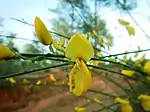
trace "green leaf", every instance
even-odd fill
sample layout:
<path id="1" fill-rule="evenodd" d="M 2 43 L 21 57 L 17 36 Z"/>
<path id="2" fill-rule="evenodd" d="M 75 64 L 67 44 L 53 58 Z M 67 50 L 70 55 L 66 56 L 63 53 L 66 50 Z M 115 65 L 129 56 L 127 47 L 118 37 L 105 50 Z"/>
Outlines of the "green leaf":
<path id="1" fill-rule="evenodd" d="M 125 26 L 127 31 L 128 31 L 129 36 L 133 35 L 134 36 L 135 35 L 135 31 L 134 27 L 130 26 L 131 25 L 127 25 Z"/>

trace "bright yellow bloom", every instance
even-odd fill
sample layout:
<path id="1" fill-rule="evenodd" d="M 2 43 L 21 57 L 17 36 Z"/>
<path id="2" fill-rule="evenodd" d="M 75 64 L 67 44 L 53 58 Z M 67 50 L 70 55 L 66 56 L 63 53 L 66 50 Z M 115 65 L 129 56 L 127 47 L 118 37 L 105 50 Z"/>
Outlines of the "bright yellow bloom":
<path id="1" fill-rule="evenodd" d="M 13 84 L 16 83 L 15 79 L 11 77 L 10 78 L 6 78 L 6 80 Z"/>
<path id="2" fill-rule="evenodd" d="M 7 47 L 1 44 L 0 45 L 0 60 L 3 60 L 11 58 L 15 56 L 15 54 Z"/>
<path id="3" fill-rule="evenodd" d="M 122 19 L 118 19 L 119 23 L 122 25 L 129 25 L 130 23 Z"/>
<path id="4" fill-rule="evenodd" d="M 89 98 L 85 98 L 84 101 L 88 103 L 92 102 L 91 101 Z"/>
<path id="5" fill-rule="evenodd" d="M 95 102 L 101 104 L 102 103 L 99 99 L 95 97 L 94 100 Z"/>
<path id="6" fill-rule="evenodd" d="M 131 76 L 136 73 L 134 72 L 136 71 L 130 70 L 122 70 L 121 73 L 127 76 Z"/>
<path id="7" fill-rule="evenodd" d="M 54 48 L 60 51 L 64 52 L 64 48 L 59 45 L 54 39 L 52 44 Z"/>
<path id="8" fill-rule="evenodd" d="M 38 80 L 36 83 L 36 85 L 40 85 L 41 84 L 41 80 Z"/>
<path id="9" fill-rule="evenodd" d="M 34 23 L 35 31 L 36 34 L 38 38 L 41 42 L 42 44 L 46 45 L 50 45 L 51 44 L 53 40 L 52 41 L 52 37 L 50 33 L 44 24 L 40 19 L 39 17 L 35 17 Z"/>
<path id="10" fill-rule="evenodd" d="M 150 75 L 150 61 L 147 61 L 144 65 L 144 72 L 145 72 Z"/>
<path id="11" fill-rule="evenodd" d="M 104 42 L 102 37 L 101 36 L 98 40 L 99 44 L 102 46 L 103 46 L 103 42 Z"/>
<path id="12" fill-rule="evenodd" d="M 132 106 L 130 105 L 130 101 L 129 100 L 125 100 L 118 97 L 115 99 L 115 102 L 117 102 L 121 104 L 121 112 L 133 112 Z"/>
<path id="13" fill-rule="evenodd" d="M 56 80 L 53 74 L 52 73 L 49 77 L 51 81 L 57 82 L 56 81 Z"/>
<path id="14" fill-rule="evenodd" d="M 73 109 L 75 109 L 75 112 L 85 112 L 86 110 L 86 108 L 84 107 L 79 107 L 77 106 Z"/>
<path id="15" fill-rule="evenodd" d="M 59 42 L 59 46 L 62 46 L 60 47 L 64 46 L 65 42 L 65 40 L 62 36 Z"/>
<path id="16" fill-rule="evenodd" d="M 150 95 L 141 95 L 137 98 L 140 100 L 141 100 L 141 104 L 144 110 L 146 111 L 150 111 Z"/>
<path id="17" fill-rule="evenodd" d="M 74 34 L 69 41 L 67 46 L 65 52 L 66 57 L 70 58 L 76 62 L 76 63 L 71 71 L 69 76 L 69 80 L 70 92 L 74 93 L 75 95 L 79 96 L 89 88 L 91 83 L 91 74 L 86 65 L 84 62 L 85 61 L 87 61 L 91 59 L 94 55 L 94 51 L 92 46 L 88 40 L 81 35 L 79 34 Z M 76 86 L 75 87 L 73 90 L 72 85 Z M 74 85 L 73 83 L 74 81 Z"/>
<path id="18" fill-rule="evenodd" d="M 129 36 L 133 35 L 134 36 L 135 35 L 135 31 L 134 27 L 133 27 L 130 25 L 126 25 L 125 27 L 128 32 Z"/>
<path id="19" fill-rule="evenodd" d="M 96 30 L 94 30 L 92 31 L 93 35 L 97 37 L 98 34 L 97 34 Z"/>

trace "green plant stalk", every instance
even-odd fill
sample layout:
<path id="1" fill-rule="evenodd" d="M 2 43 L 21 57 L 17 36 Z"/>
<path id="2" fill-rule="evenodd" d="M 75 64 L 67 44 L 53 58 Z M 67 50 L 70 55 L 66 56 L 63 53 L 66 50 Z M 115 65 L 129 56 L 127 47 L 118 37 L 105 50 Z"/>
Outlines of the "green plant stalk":
<path id="1" fill-rule="evenodd" d="M 105 92 L 103 92 L 99 90 L 100 91 L 89 89 L 88 88 L 88 92 L 92 92 L 101 94 L 107 96 L 114 98 L 118 97 L 116 96 L 115 96 L 111 94 L 109 94 Z"/>
<path id="2" fill-rule="evenodd" d="M 120 88 L 128 94 L 129 91 L 131 94 L 131 91 L 118 84 L 118 83 L 111 79 L 106 76 L 105 77 L 106 79 L 110 81 L 114 84 Z"/>
<path id="3" fill-rule="evenodd" d="M 133 80 L 138 81 L 144 84 L 146 84 L 148 83 L 142 80 L 140 80 L 138 79 L 133 77 L 127 76 L 119 72 L 114 71 L 104 68 L 92 65 L 87 64 L 87 66 L 92 67 L 98 69 L 104 70 L 112 73 L 118 74 L 118 75 L 126 77 Z"/>
<path id="4" fill-rule="evenodd" d="M 99 112 L 111 107 L 118 105 L 118 103 L 114 103 L 108 106 L 106 106 L 98 110 L 92 112 Z"/>
<path id="5" fill-rule="evenodd" d="M 18 76 L 23 75 L 30 73 L 31 73 L 43 70 L 53 68 L 65 66 L 71 64 L 69 63 L 65 63 L 63 64 L 55 65 L 47 67 L 35 69 L 34 70 L 30 70 L 19 73 L 12 74 L 4 75 L 0 76 L 0 79 L 5 79 L 6 78 Z"/>

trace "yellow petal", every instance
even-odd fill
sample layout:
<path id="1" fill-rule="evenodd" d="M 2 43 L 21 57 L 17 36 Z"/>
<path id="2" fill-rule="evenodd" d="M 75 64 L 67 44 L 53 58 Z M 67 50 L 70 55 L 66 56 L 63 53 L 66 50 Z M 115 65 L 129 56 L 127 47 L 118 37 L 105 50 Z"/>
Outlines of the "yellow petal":
<path id="1" fill-rule="evenodd" d="M 122 104 L 121 107 L 121 112 L 133 112 L 132 106 L 129 104 Z"/>
<path id="2" fill-rule="evenodd" d="M 135 71 L 131 70 L 122 70 L 121 73 L 127 76 L 134 76 L 132 75 L 136 72 Z"/>
<path id="3" fill-rule="evenodd" d="M 118 20 L 121 25 L 129 25 L 130 23 L 122 19 L 120 19 Z"/>
<path id="4" fill-rule="evenodd" d="M 54 48 L 60 51 L 64 51 L 63 47 L 61 47 L 54 39 L 52 44 L 54 47 Z"/>
<path id="5" fill-rule="evenodd" d="M 38 38 L 41 42 L 42 43 L 45 45 L 50 45 L 51 44 L 53 40 L 52 41 L 52 37 L 50 33 L 44 24 L 40 19 L 39 17 L 35 17 L 34 24 L 35 28 L 35 32 Z"/>
<path id="6" fill-rule="evenodd" d="M 1 44 L 0 45 L 0 60 L 3 60 L 11 58 L 16 55 L 7 47 Z"/>
<path id="7" fill-rule="evenodd" d="M 85 112 L 86 110 L 86 108 L 84 107 L 79 107 L 77 106 L 74 108 L 76 112 Z"/>
<path id="8" fill-rule="evenodd" d="M 62 36 L 59 42 L 59 46 L 64 46 L 65 42 L 65 40 Z"/>
<path id="9" fill-rule="evenodd" d="M 49 77 L 51 81 L 57 82 L 56 81 L 56 80 L 53 74 L 52 73 Z"/>
<path id="10" fill-rule="evenodd" d="M 90 88 L 91 83 L 92 79 L 91 77 L 91 73 L 88 69 L 84 62 L 81 60 L 79 64 L 80 64 L 80 68 L 82 72 L 82 73 L 84 76 L 83 75 L 84 79 L 83 92 L 84 92 L 89 88 Z"/>
<path id="11" fill-rule="evenodd" d="M 134 36 L 135 35 L 135 31 L 134 27 L 130 26 L 131 25 L 126 25 L 126 29 L 128 32 L 129 36 L 133 35 Z"/>
<path id="12" fill-rule="evenodd" d="M 78 58 L 81 58 L 85 61 L 87 61 L 91 59 L 94 55 L 94 51 L 92 46 L 90 42 L 84 37 L 80 34 L 74 34 L 69 41 L 67 46 L 65 52 L 66 57 L 70 58 L 74 60 Z"/>
<path id="13" fill-rule="evenodd" d="M 126 100 L 118 97 L 115 99 L 115 103 L 116 102 L 123 104 L 130 104 L 129 100 Z"/>
<path id="14" fill-rule="evenodd" d="M 37 85 L 41 84 L 41 80 L 39 80 L 36 82 L 36 86 Z"/>
<path id="15" fill-rule="evenodd" d="M 150 95 L 141 95 L 137 98 L 141 100 L 141 104 L 144 110 L 146 111 L 150 111 Z"/>
<path id="16" fill-rule="evenodd" d="M 94 100 L 95 102 L 101 104 L 101 101 L 97 98 L 95 96 Z"/>
<path id="17" fill-rule="evenodd" d="M 148 73 L 150 76 L 150 61 L 147 61 L 144 65 L 144 72 Z"/>
<path id="18" fill-rule="evenodd" d="M 98 34 L 97 34 L 96 30 L 94 30 L 92 31 L 93 35 L 97 37 Z"/>
<path id="19" fill-rule="evenodd" d="M 13 84 L 16 83 L 16 82 L 14 78 L 6 78 L 6 80 Z"/>
<path id="20" fill-rule="evenodd" d="M 101 36 L 98 40 L 99 44 L 102 46 L 103 46 L 103 42 L 104 42 L 102 37 Z"/>
<path id="21" fill-rule="evenodd" d="M 150 111 L 150 100 L 143 100 L 145 99 L 141 100 L 141 104 L 144 110 L 146 111 Z"/>
<path id="22" fill-rule="evenodd" d="M 89 98 L 85 98 L 84 101 L 88 103 L 92 102 L 91 101 Z"/>
<path id="23" fill-rule="evenodd" d="M 84 80 L 85 82 L 84 77 L 85 73 L 84 75 L 81 70 L 77 70 L 77 72 L 73 75 L 74 77 L 74 81 L 75 87 L 72 92 L 77 96 L 81 96 L 83 92 L 83 90 Z"/>
<path id="24" fill-rule="evenodd" d="M 70 92 L 72 92 L 72 88 L 73 84 L 72 85 L 73 76 L 76 75 L 77 71 L 77 69 L 76 64 L 72 69 L 69 75 L 69 84 Z"/>

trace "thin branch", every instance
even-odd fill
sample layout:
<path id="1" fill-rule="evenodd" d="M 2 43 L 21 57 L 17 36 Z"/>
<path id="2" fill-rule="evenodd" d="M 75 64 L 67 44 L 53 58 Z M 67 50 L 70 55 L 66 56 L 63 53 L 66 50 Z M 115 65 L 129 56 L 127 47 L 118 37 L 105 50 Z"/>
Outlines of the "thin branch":
<path id="1" fill-rule="evenodd" d="M 138 81 L 142 83 L 148 85 L 146 84 L 148 83 L 143 80 L 138 79 L 134 77 L 132 77 L 122 74 L 122 73 L 110 70 L 111 69 L 104 68 L 97 66 L 87 64 L 87 66 L 92 67 L 96 69 L 99 69 L 104 70 L 108 72 L 116 74 L 122 76 L 126 77 L 132 80 Z"/>
<path id="2" fill-rule="evenodd" d="M 20 39 L 23 40 L 36 42 L 40 42 L 40 41 L 28 39 L 19 37 L 8 35 L 0 35 L 0 36 L 8 38 L 16 39 Z"/>
<path id="3" fill-rule="evenodd" d="M 26 24 L 30 26 L 34 26 L 34 25 L 27 22 L 23 20 L 21 20 L 14 18 L 11 17 L 11 19 L 12 19 L 19 22 Z M 49 32 L 59 36 L 61 36 L 67 39 L 70 39 L 70 37 L 63 35 L 53 31 L 49 30 Z"/>
<path id="4" fill-rule="evenodd" d="M 23 75 L 30 73 L 36 72 L 39 71 L 48 69 L 53 68 L 65 66 L 71 64 L 69 63 L 63 63 L 65 64 L 54 65 L 42 68 L 34 69 L 35 70 L 30 70 L 19 73 L 12 74 L 4 75 L 0 76 L 0 79 L 5 79 L 6 78 L 18 76 Z"/>

